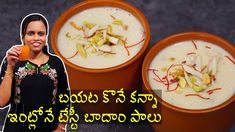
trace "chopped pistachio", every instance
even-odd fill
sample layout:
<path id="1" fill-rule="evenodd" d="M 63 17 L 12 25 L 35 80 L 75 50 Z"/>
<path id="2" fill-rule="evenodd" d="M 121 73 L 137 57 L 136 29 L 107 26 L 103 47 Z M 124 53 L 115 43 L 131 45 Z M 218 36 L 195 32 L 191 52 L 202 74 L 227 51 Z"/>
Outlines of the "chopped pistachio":
<path id="1" fill-rule="evenodd" d="M 81 56 L 81 57 L 86 58 L 87 56 L 86 51 L 83 46 L 82 44 L 77 44 L 76 46 L 77 50 Z"/>
<path id="2" fill-rule="evenodd" d="M 91 44 L 92 48 L 92 53 L 95 53 L 99 51 L 99 49 L 94 45 L 96 44 Z"/>
<path id="3" fill-rule="evenodd" d="M 88 40 L 91 44 L 95 44 L 96 42 L 94 37 L 89 38 Z"/>
<path id="4" fill-rule="evenodd" d="M 182 66 L 180 65 L 178 66 L 174 66 L 172 72 L 171 71 L 170 75 L 174 76 L 178 77 L 176 76 L 180 76 L 184 77 L 184 70 Z"/>
<path id="5" fill-rule="evenodd" d="M 168 70 L 166 69 L 168 68 L 164 67 L 160 69 L 162 70 L 160 71 L 166 72 Z"/>
<path id="6" fill-rule="evenodd" d="M 98 47 L 99 46 L 101 46 L 107 41 L 102 39 L 101 40 L 97 42 Z"/>
<path id="7" fill-rule="evenodd" d="M 91 29 L 97 24 L 93 24 L 86 21 L 83 22 L 83 23 L 87 28 Z"/>
<path id="8" fill-rule="evenodd" d="M 185 88 L 186 85 L 186 81 L 184 77 L 178 77 L 179 80 L 178 83 L 180 87 L 181 88 Z"/>
<path id="9" fill-rule="evenodd" d="M 67 39 L 68 38 L 70 40 L 76 40 L 80 41 L 82 38 L 80 34 L 76 35 L 77 36 L 72 36 L 68 31 L 65 35 Z"/>
<path id="10" fill-rule="evenodd" d="M 95 35 L 100 37 L 104 36 L 103 35 L 102 31 L 98 31 L 100 30 L 96 31 Z"/>
<path id="11" fill-rule="evenodd" d="M 91 44 L 95 44 L 98 45 L 98 43 L 98 42 L 102 40 L 102 36 L 103 36 L 101 31 L 97 31 L 94 36 L 88 39 L 88 40 Z M 101 43 L 102 42 L 99 43 L 100 45 Z"/>
<path id="12" fill-rule="evenodd" d="M 93 46 L 92 49 L 92 53 L 96 53 L 97 51 Z"/>
<path id="13" fill-rule="evenodd" d="M 123 36 L 115 34 L 111 32 L 107 32 L 108 35 L 114 37 L 119 38 L 119 39 L 123 38 Z"/>
<path id="14" fill-rule="evenodd" d="M 69 32 L 67 32 L 66 35 L 66 37 L 71 39 L 71 37 Z"/>
<path id="15" fill-rule="evenodd" d="M 168 59 L 171 61 L 175 61 L 175 59 L 176 58 L 172 57 Z"/>
<path id="16" fill-rule="evenodd" d="M 113 24 L 116 25 L 125 26 L 122 20 L 118 19 L 120 20 L 115 19 L 117 20 L 113 20 L 112 24 L 107 25 L 101 25 L 93 23 L 91 23 L 87 21 L 83 21 L 83 25 L 79 26 L 74 22 L 72 21 L 71 20 L 70 25 L 77 29 L 82 31 L 83 32 L 83 36 L 74 36 L 72 35 L 68 32 L 65 34 L 67 38 L 68 38 L 71 40 L 75 40 L 76 44 L 77 43 L 76 47 L 79 54 L 84 58 L 88 57 L 87 56 L 87 53 L 95 53 L 101 55 L 103 55 L 105 51 L 106 52 L 111 52 L 110 54 L 116 54 L 110 51 L 112 45 L 121 44 L 120 41 L 123 37 L 123 36 L 113 33 Z M 100 50 L 101 52 L 103 48 L 103 54 L 102 52 L 99 54 Z M 85 42 L 82 41 L 84 40 Z M 109 47 L 104 47 L 107 46 Z"/>
<path id="17" fill-rule="evenodd" d="M 203 84 L 207 85 L 211 83 L 210 76 L 206 73 L 204 74 L 203 74 L 202 78 Z"/>
<path id="18" fill-rule="evenodd" d="M 195 92 L 201 92 L 205 90 L 205 88 L 199 86 L 193 85 L 192 88 Z"/>
<path id="19" fill-rule="evenodd" d="M 115 20 L 114 19 L 113 24 L 118 25 L 123 25 L 123 24 L 122 20 Z"/>
<path id="20" fill-rule="evenodd" d="M 113 26 L 109 25 L 107 27 L 107 32 L 112 33 L 112 27 Z"/>
<path id="21" fill-rule="evenodd" d="M 191 83 L 195 84 L 197 81 L 196 77 L 192 76 L 189 77 Z"/>

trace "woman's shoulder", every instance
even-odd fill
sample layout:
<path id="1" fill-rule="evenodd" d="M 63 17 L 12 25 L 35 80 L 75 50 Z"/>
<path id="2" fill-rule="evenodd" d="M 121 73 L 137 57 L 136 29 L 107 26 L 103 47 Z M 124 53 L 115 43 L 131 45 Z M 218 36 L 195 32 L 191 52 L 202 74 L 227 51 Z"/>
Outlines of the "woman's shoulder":
<path id="1" fill-rule="evenodd" d="M 64 67 L 64 63 L 62 59 L 58 56 L 54 54 L 49 54 L 49 60 L 50 62 L 55 64 L 58 65 L 63 65 Z"/>

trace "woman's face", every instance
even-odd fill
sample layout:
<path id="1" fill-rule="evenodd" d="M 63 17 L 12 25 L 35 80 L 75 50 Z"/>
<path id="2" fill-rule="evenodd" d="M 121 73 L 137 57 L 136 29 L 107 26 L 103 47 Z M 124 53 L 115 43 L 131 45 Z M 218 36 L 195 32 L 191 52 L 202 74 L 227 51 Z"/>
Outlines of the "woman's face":
<path id="1" fill-rule="evenodd" d="M 25 45 L 29 45 L 30 49 L 30 51 L 32 51 L 36 53 L 37 53 L 41 52 L 46 42 L 46 28 L 43 22 L 41 21 L 31 21 L 28 25 L 26 31 L 26 32 L 23 38 L 23 41 Z"/>

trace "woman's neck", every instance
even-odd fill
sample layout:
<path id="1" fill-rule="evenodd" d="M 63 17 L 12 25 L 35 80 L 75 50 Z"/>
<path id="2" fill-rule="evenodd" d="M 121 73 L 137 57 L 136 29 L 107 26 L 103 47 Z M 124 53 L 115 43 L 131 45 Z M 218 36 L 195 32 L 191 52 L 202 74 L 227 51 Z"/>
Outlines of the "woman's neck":
<path id="1" fill-rule="evenodd" d="M 31 52 L 30 54 L 29 61 L 33 63 L 38 65 L 39 66 L 43 64 L 49 60 L 49 56 L 46 55 L 42 52 L 37 53 Z"/>
<path id="2" fill-rule="evenodd" d="M 29 56 L 30 60 L 32 60 L 39 59 L 43 57 L 44 53 L 42 51 L 37 53 L 33 52 L 30 52 Z"/>

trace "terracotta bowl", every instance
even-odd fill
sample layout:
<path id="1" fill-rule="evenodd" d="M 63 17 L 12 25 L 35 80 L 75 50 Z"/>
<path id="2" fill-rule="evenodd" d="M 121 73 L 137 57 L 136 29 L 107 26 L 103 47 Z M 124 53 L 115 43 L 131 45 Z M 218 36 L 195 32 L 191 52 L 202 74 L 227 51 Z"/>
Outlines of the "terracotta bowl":
<path id="1" fill-rule="evenodd" d="M 142 89 L 144 92 L 152 94 L 159 99 L 162 108 L 157 111 L 151 108 L 151 104 L 146 103 L 144 107 L 145 107 L 146 113 L 157 113 L 161 112 L 162 118 L 160 123 L 151 124 L 155 131 L 181 131 L 179 132 L 188 131 L 196 131 L 194 132 L 203 131 L 211 131 L 215 132 L 218 131 L 222 132 L 229 131 L 235 121 L 235 94 L 225 102 L 220 105 L 210 108 L 206 109 L 194 110 L 180 108 L 172 105 L 166 102 L 156 95 L 150 85 L 148 81 L 148 72 L 146 72 L 153 59 L 160 51 L 169 46 L 175 43 L 187 40 L 201 40 L 209 42 L 214 44 L 224 49 L 229 53 L 235 58 L 235 47 L 227 41 L 217 36 L 211 34 L 199 32 L 190 32 L 186 33 L 182 33 L 170 36 L 160 41 L 154 45 L 145 57 L 142 69 L 143 86 Z"/>
<path id="2" fill-rule="evenodd" d="M 130 4 L 126 2 L 119 0 L 86 0 L 88 1 L 81 2 L 73 6 L 67 10 L 58 18 L 53 27 L 51 37 L 52 48 L 54 52 L 62 58 L 65 63 L 69 77 L 70 86 L 72 91 L 74 93 L 80 90 L 97 91 L 110 90 L 108 89 L 120 90 L 122 87 L 126 91 L 134 90 L 138 88 L 141 89 L 140 85 L 141 79 L 141 67 L 145 51 L 147 49 L 150 38 L 150 28 L 146 18 L 139 10 Z M 130 60 L 126 62 L 116 66 L 110 68 L 98 69 L 91 69 L 78 66 L 70 62 L 62 56 L 57 47 L 57 37 L 60 29 L 66 21 L 74 15 L 78 13 L 87 9 L 98 7 L 105 7 L 103 6 L 115 7 L 120 8 L 129 12 L 135 16 L 141 23 L 144 28 L 146 38 L 143 46 L 139 52 Z M 98 109 L 98 107 L 104 107 L 101 105 L 89 105 L 90 109 Z M 123 107 L 111 107 L 115 109 L 114 111 L 118 111 L 119 109 L 123 109 Z M 98 99 L 102 99 L 102 95 L 101 97 Z M 103 112 L 104 108 L 101 108 Z M 104 109 L 107 110 L 107 108 Z"/>

